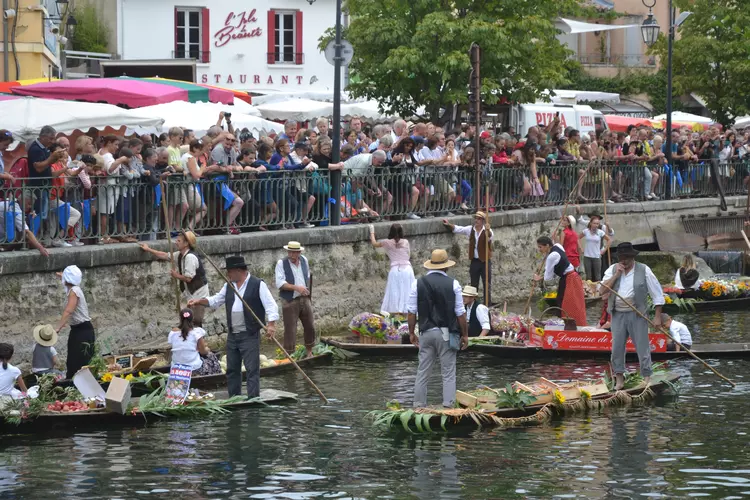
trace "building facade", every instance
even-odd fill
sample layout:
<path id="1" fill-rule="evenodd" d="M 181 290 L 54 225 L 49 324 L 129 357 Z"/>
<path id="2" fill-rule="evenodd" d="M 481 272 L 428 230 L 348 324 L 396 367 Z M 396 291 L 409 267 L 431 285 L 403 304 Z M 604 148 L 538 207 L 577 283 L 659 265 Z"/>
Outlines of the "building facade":
<path id="1" fill-rule="evenodd" d="M 52 0 L 19 0 L 16 8 L 16 2 L 8 2 L 8 8 L 14 11 L 11 16 L 4 16 L 0 21 L 3 25 L 0 31 L 0 78 L 4 81 L 9 81 L 44 78 L 52 78 L 60 76 L 60 42 L 63 28 L 62 17 L 67 7 Z M 3 35 L 7 25 L 8 40 L 3 40 Z M 57 10 L 62 6 L 63 12 Z"/>
<path id="2" fill-rule="evenodd" d="M 329 91 L 333 89 L 333 68 L 318 47 L 319 39 L 326 29 L 335 24 L 335 0 L 277 0 L 271 4 L 259 1 L 241 2 L 226 0 L 116 0 L 116 52 L 123 61 L 153 61 L 158 68 L 158 61 L 177 60 L 195 61 L 195 78 L 197 82 L 253 92 L 296 91 L 306 90 Z"/>

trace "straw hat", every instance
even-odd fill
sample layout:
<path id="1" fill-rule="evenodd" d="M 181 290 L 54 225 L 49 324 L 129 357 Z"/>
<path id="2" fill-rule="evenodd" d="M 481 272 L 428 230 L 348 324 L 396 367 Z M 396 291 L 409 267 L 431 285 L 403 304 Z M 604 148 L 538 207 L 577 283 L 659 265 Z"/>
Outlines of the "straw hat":
<path id="1" fill-rule="evenodd" d="M 288 251 L 297 251 L 301 252 L 304 251 L 304 247 L 302 247 L 300 243 L 296 241 L 289 241 L 289 243 L 282 248 Z"/>
<path id="2" fill-rule="evenodd" d="M 576 225 L 576 220 L 574 216 L 568 214 L 567 219 L 570 224 L 571 229 L 575 229 Z"/>
<path id="3" fill-rule="evenodd" d="M 481 211 L 477 211 L 474 215 L 473 217 L 476 218 L 481 218 L 485 220 L 487 220 L 487 216 L 485 212 Z"/>
<path id="4" fill-rule="evenodd" d="M 185 231 L 184 230 L 183 235 L 188 244 L 191 249 L 195 249 L 195 248 L 197 244 L 197 238 L 195 234 L 191 231 Z"/>
<path id="5" fill-rule="evenodd" d="M 446 251 L 442 249 L 437 249 L 432 251 L 431 259 L 427 261 L 422 265 L 427 269 L 434 270 L 440 270 L 449 268 L 455 266 L 455 261 L 449 260 L 448 255 Z"/>
<path id="6" fill-rule="evenodd" d="M 478 295 L 478 291 L 476 287 L 470 286 L 468 285 L 463 288 L 462 293 L 463 296 L 472 297 L 477 297 Z"/>
<path id="7" fill-rule="evenodd" d="M 36 342 L 41 345 L 47 347 L 52 346 L 56 344 L 58 340 L 58 334 L 56 330 L 51 325 L 48 324 L 44 325 L 39 325 L 33 328 L 33 337 Z"/>

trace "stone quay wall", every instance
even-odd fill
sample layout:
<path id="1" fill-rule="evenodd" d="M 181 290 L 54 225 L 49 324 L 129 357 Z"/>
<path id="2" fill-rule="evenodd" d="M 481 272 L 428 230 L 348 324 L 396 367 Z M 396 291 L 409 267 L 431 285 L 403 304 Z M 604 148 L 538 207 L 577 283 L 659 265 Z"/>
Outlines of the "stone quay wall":
<path id="1" fill-rule="evenodd" d="M 53 250 L 47 260 L 34 251 L 0 252 L 0 299 L 4 320 L 0 326 L 0 341 L 13 343 L 16 349 L 15 363 L 28 360 L 33 343 L 31 333 L 34 325 L 59 322 L 64 300 L 62 285 L 55 273 L 74 263 L 81 268 L 84 276 L 82 285 L 98 337 L 107 351 L 165 337 L 176 322 L 174 289 L 169 278 L 169 263 L 154 260 L 134 243 Z M 275 263 L 287 253 L 280 248 L 290 240 L 300 241 L 305 247 L 313 275 L 312 295 L 318 333 L 325 334 L 343 333 L 352 316 L 363 311 L 379 312 L 389 268 L 387 256 L 380 250 L 374 250 L 368 242 L 369 232 L 366 224 L 335 227 L 249 233 L 231 237 L 220 236 L 199 238 L 200 247 L 220 266 L 227 255 L 243 254 L 252 274 L 263 278 L 278 298 L 274 283 Z M 508 211 L 491 214 L 491 224 L 495 231 L 492 292 L 493 300 L 526 300 L 532 276 L 539 263 L 535 241 L 539 235 L 548 234 L 555 228 L 561 216 L 562 206 Z M 660 227 L 666 231 L 683 232 L 680 215 L 716 215 L 718 202 L 712 198 L 639 203 L 609 204 L 607 208 L 609 222 L 616 232 L 615 241 L 631 241 L 635 244 L 653 243 L 653 229 Z M 423 264 L 434 248 L 445 248 L 458 265 L 449 272 L 463 284 L 468 284 L 467 237 L 450 234 L 438 217 L 426 219 L 401 222 L 411 247 L 411 261 L 417 276 L 423 274 Z M 224 308 L 206 315 L 205 328 L 210 333 L 226 332 Z M 212 293 L 217 292 L 224 282 L 206 261 L 205 265 Z M 386 238 L 390 222 L 375 224 L 377 238 Z M 57 350 L 64 354 L 68 334 L 64 329 Z M 450 219 L 454 224 L 471 224 L 469 215 Z M 167 241 L 158 241 L 151 246 L 167 252 Z M 602 208 L 583 205 L 582 212 Z M 744 206 L 744 199 L 733 202 Z"/>

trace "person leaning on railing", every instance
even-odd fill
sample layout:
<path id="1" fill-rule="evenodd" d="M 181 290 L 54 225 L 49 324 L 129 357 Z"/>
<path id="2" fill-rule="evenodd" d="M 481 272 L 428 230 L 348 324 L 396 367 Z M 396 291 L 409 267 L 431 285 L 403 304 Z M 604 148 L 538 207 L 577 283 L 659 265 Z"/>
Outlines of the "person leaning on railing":
<path id="1" fill-rule="evenodd" d="M 188 225 L 191 231 L 196 229 L 207 212 L 207 207 L 203 201 L 199 183 L 203 176 L 205 169 L 199 166 L 197 159 L 203 152 L 204 146 L 201 140 L 194 139 L 189 145 L 189 151 L 183 154 L 181 158 L 181 164 L 187 185 L 185 187 L 186 199 L 189 212 L 193 213 L 193 218 L 189 220 Z"/>
<path id="2" fill-rule="evenodd" d="M 399 209 L 402 206 L 406 208 L 406 217 L 413 220 L 417 220 L 421 218 L 416 214 L 418 207 L 420 191 L 417 185 L 417 175 L 418 163 L 414 153 L 416 143 L 414 139 L 410 137 L 403 137 L 392 153 L 397 156 L 401 156 L 401 161 L 397 164 L 389 169 L 393 175 L 392 179 L 391 191 L 397 195 L 397 204 L 400 200 Z"/>

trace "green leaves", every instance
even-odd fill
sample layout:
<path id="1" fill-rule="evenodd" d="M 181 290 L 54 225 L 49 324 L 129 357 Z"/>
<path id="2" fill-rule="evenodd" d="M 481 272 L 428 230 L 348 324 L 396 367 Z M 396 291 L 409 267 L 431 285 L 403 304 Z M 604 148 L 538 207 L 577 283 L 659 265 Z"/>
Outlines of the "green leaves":
<path id="1" fill-rule="evenodd" d="M 496 402 L 498 408 L 515 408 L 522 409 L 526 406 L 534 403 L 536 399 L 530 392 L 523 390 L 517 390 L 513 388 L 511 384 L 506 384 L 505 391 L 498 391 Z"/>

